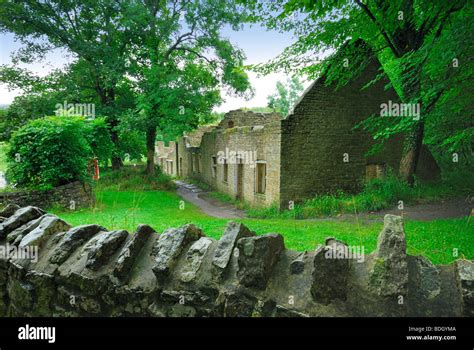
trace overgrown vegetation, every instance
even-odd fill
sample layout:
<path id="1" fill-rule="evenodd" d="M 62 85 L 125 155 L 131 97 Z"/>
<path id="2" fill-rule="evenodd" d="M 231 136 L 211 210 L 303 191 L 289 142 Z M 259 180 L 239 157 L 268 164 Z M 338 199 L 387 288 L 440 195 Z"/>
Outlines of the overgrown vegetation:
<path id="1" fill-rule="evenodd" d="M 140 165 L 132 166 L 125 166 L 121 169 L 117 171 L 107 170 L 102 173 L 99 181 L 94 182 L 94 191 L 99 193 L 103 191 L 140 191 L 167 190 L 169 191 L 175 189 L 175 185 L 172 181 L 171 177 L 161 172 L 157 166 L 157 168 L 154 176 L 147 175 L 144 171 L 144 167 Z"/>
<path id="2" fill-rule="evenodd" d="M 5 172 L 7 168 L 7 159 L 6 154 L 8 150 L 8 145 L 4 142 L 0 142 L 0 170 L 1 172 Z"/>
<path id="3" fill-rule="evenodd" d="M 190 203 L 186 203 L 184 210 L 180 209 L 182 198 L 174 193 L 165 191 L 137 191 L 132 189 L 126 190 L 124 185 L 120 191 L 106 185 L 96 192 L 97 202 L 95 207 L 73 211 L 54 209 L 54 213 L 73 225 L 77 225 L 98 223 L 110 230 L 123 229 L 133 232 L 139 224 L 145 223 L 150 225 L 159 233 L 169 228 L 191 223 L 195 224 L 204 231 L 207 236 L 218 239 L 223 234 L 226 223 L 230 220 L 210 217 Z M 375 249 L 378 235 L 382 227 L 382 221 L 368 221 L 356 223 L 349 221 L 317 220 L 294 220 L 281 218 L 273 219 L 249 219 L 234 220 L 243 223 L 258 234 L 277 232 L 284 235 L 286 247 L 301 251 L 315 249 L 318 244 L 323 244 L 326 237 L 332 236 L 345 241 L 351 245 L 364 245 L 366 255 Z M 474 226 L 466 219 L 451 219 L 426 222 L 406 220 L 406 231 L 409 254 L 423 254 L 436 263 L 449 263 L 457 258 L 453 254 L 453 249 L 457 249 L 459 257 L 474 258 L 474 248 L 472 241 L 474 234 Z M 113 174 L 109 179 L 104 174 L 104 182 L 113 181 Z"/>
<path id="4" fill-rule="evenodd" d="M 285 118 L 293 107 L 303 92 L 304 88 L 298 76 L 294 75 L 285 82 L 278 81 L 276 85 L 276 91 L 274 94 L 267 96 L 268 107 L 277 112 L 281 113 L 282 117 Z"/>
<path id="5" fill-rule="evenodd" d="M 99 161 L 109 159 L 112 149 L 112 143 L 105 122 L 100 119 L 89 121 L 79 117 L 47 117 L 30 121 L 14 133 L 11 139 L 10 148 L 7 154 L 8 165 L 7 176 L 8 181 L 15 184 L 19 187 L 45 189 L 76 181 L 88 181 L 90 177 L 87 173 L 92 157 L 99 157 Z"/>
<path id="6" fill-rule="evenodd" d="M 416 183 L 412 188 L 406 183 L 390 173 L 386 178 L 373 180 L 367 183 L 361 193 L 353 195 L 340 192 L 336 194 L 318 196 L 295 206 L 293 210 L 279 211 L 276 205 L 266 208 L 258 208 L 246 207 L 247 213 L 250 217 L 263 218 L 291 218 L 300 219 L 330 216 L 337 216 L 343 214 L 356 214 L 366 212 L 373 212 L 394 207 L 402 201 L 404 205 L 408 204 L 423 203 L 444 199 L 468 196 L 474 192 L 474 180 L 465 169 L 458 172 L 446 174 L 441 183 L 431 184 Z"/>

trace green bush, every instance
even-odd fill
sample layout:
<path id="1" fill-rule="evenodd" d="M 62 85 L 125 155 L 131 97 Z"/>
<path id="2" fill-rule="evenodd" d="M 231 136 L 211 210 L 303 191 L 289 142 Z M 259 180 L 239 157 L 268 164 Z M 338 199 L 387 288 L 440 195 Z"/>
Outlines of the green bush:
<path id="1" fill-rule="evenodd" d="M 112 143 L 105 122 L 99 118 L 95 120 L 89 121 L 81 117 L 52 116 L 30 121 L 12 135 L 9 152 L 7 154 L 8 167 L 7 178 L 11 183 L 15 183 L 20 187 L 45 189 L 76 181 L 87 181 L 90 177 L 88 173 L 88 164 L 92 157 L 96 156 L 101 160 L 106 160 L 112 152 Z"/>

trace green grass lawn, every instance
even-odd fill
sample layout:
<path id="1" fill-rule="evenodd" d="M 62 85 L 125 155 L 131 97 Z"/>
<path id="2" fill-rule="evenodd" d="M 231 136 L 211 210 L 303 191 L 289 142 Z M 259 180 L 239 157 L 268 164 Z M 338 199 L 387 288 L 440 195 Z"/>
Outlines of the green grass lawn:
<path id="1" fill-rule="evenodd" d="M 188 223 L 194 223 L 204 231 L 206 235 L 217 239 L 221 236 L 228 220 L 209 217 L 192 204 L 186 202 L 184 209 L 180 209 L 181 198 L 171 191 L 127 191 L 114 189 L 98 191 L 96 208 L 84 209 L 72 212 L 56 209 L 51 210 L 73 225 L 98 223 L 109 229 L 126 229 L 132 233 L 140 223 L 150 224 L 159 234 L 168 228 L 175 227 Z M 350 245 L 364 245 L 366 254 L 374 250 L 378 234 L 384 225 L 380 222 L 375 222 L 355 224 L 351 222 L 336 221 L 280 219 L 249 219 L 234 220 L 242 222 L 258 234 L 269 233 L 280 233 L 284 236 L 286 248 L 302 251 L 312 250 L 327 237 L 332 236 L 345 241 Z M 474 258 L 474 228 L 472 223 L 467 219 L 452 219 L 423 222 L 407 220 L 405 225 L 409 255 L 425 255 L 435 263 L 448 263 L 456 259 L 454 252 L 458 251 L 458 257 Z"/>

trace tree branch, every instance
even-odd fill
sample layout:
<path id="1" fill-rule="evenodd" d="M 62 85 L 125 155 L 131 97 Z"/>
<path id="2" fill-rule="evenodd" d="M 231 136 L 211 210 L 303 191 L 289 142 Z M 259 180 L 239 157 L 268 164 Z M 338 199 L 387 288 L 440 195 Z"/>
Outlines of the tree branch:
<path id="1" fill-rule="evenodd" d="M 195 31 L 196 24 L 194 23 L 191 28 L 190 31 L 178 37 L 175 43 L 169 48 L 165 54 L 165 58 L 168 59 L 168 58 L 173 51 L 177 49 L 179 44 L 186 40 L 194 34 L 194 29 Z"/>
<path id="2" fill-rule="evenodd" d="M 175 50 L 187 51 L 188 52 L 192 53 L 198 57 L 205 60 L 206 61 L 210 64 L 212 64 L 216 62 L 212 60 L 211 60 L 205 56 L 194 50 L 190 48 L 184 47 L 176 47 Z"/>
<path id="3" fill-rule="evenodd" d="M 367 5 L 363 3 L 359 0 L 355 0 L 358 6 L 362 8 L 363 10 L 372 21 L 379 29 L 382 35 L 390 48 L 395 55 L 396 57 L 400 57 L 401 55 L 398 49 L 393 43 L 389 36 L 385 30 L 377 20 L 373 13 L 370 10 Z"/>

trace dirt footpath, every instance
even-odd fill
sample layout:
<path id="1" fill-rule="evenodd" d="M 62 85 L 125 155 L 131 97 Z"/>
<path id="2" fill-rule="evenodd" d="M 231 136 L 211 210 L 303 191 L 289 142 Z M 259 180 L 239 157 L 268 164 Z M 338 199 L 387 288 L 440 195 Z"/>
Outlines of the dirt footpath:
<path id="1" fill-rule="evenodd" d="M 177 188 L 177 193 L 184 199 L 198 206 L 203 212 L 212 217 L 232 219 L 241 218 L 245 217 L 245 212 L 236 208 L 235 206 L 229 203 L 222 202 L 209 196 L 206 191 L 194 185 L 179 181 L 175 181 Z"/>
<path id="2" fill-rule="evenodd" d="M 357 216 L 357 219 L 372 221 L 376 221 L 383 220 L 385 214 L 401 215 L 406 218 L 416 220 L 425 221 L 429 221 L 437 219 L 460 218 L 469 216 L 474 206 L 473 198 L 457 198 L 433 203 L 409 205 L 405 205 L 403 212 L 396 207 L 392 209 L 383 210 L 378 212 L 362 213 Z M 245 217 L 245 211 L 236 208 L 233 204 L 223 202 L 209 196 L 208 192 L 194 185 L 179 181 L 175 181 L 177 188 L 177 192 L 181 197 L 197 206 L 208 215 L 217 218 L 225 218 L 232 219 Z M 339 221 L 351 221 L 356 219 L 356 214 L 345 214 L 335 217 L 308 219 L 306 220 Z"/>
<path id="3" fill-rule="evenodd" d="M 438 219 L 459 218 L 469 216 L 474 204 L 469 198 L 463 199 L 462 197 L 457 199 L 446 200 L 439 202 L 426 204 L 406 205 L 403 211 L 403 216 L 407 218 L 415 220 L 428 221 Z M 401 211 L 397 208 L 389 210 L 384 210 L 373 214 L 378 215 L 393 214 L 400 215 Z"/>

